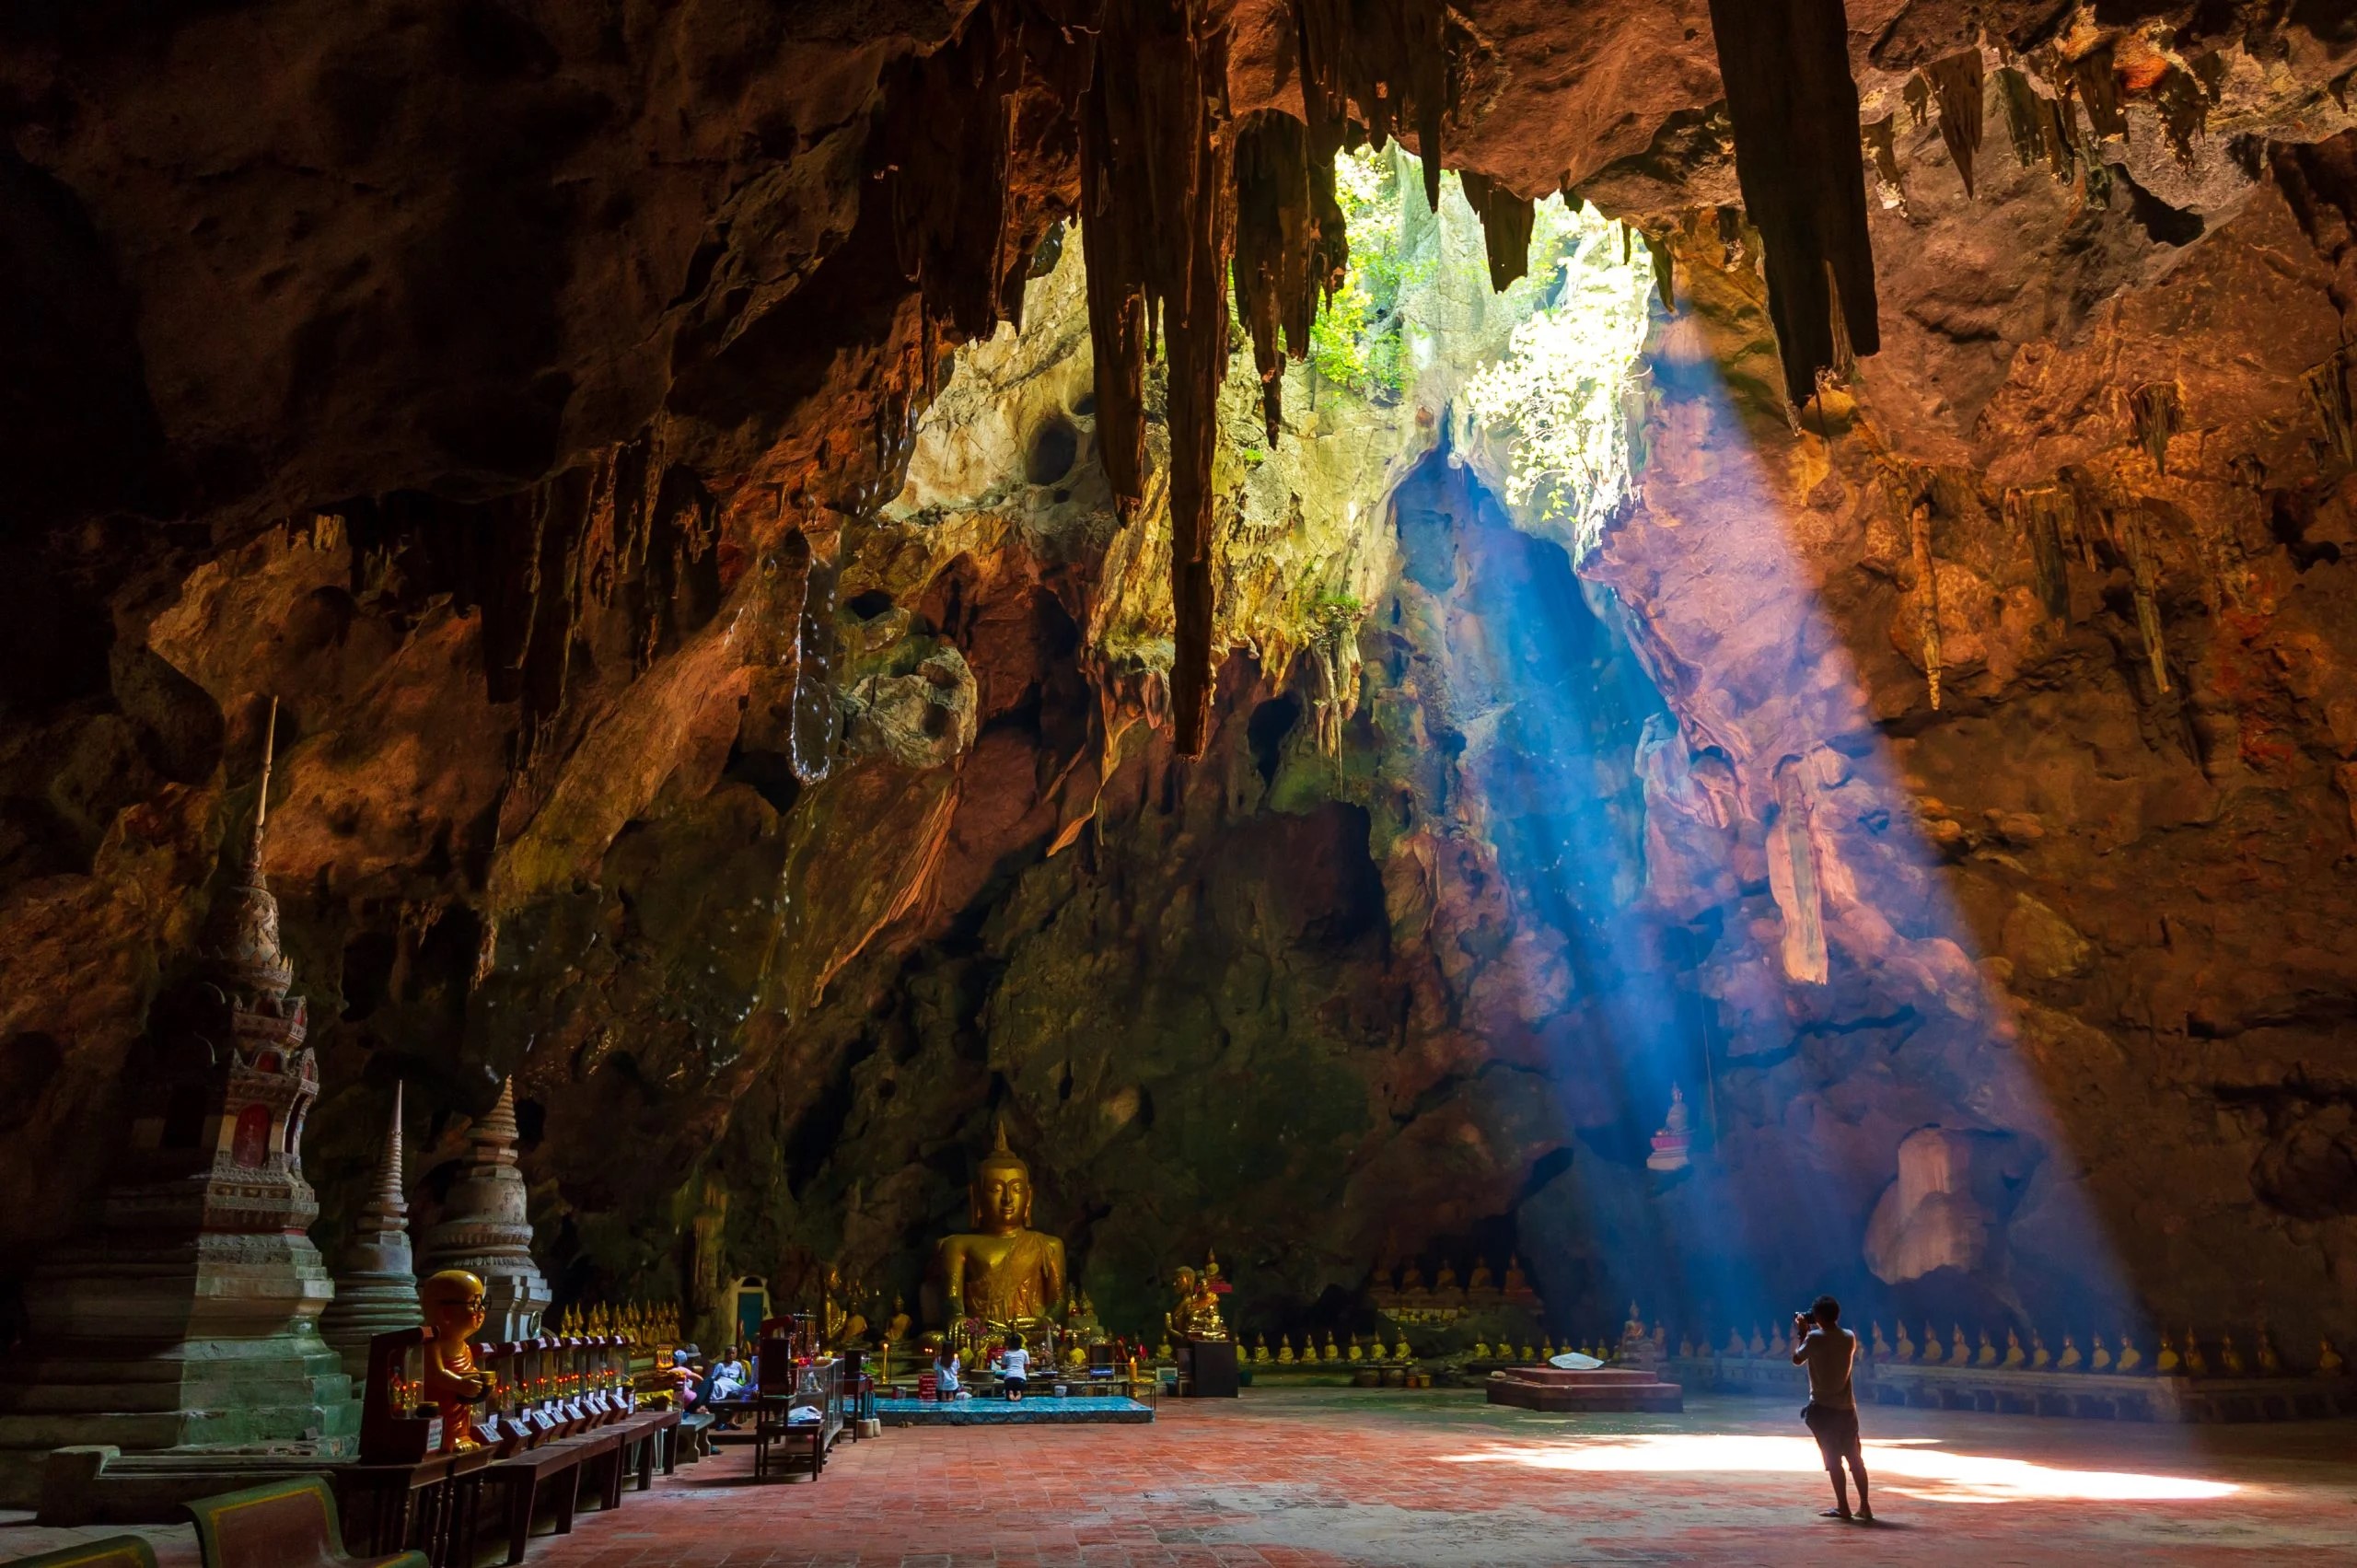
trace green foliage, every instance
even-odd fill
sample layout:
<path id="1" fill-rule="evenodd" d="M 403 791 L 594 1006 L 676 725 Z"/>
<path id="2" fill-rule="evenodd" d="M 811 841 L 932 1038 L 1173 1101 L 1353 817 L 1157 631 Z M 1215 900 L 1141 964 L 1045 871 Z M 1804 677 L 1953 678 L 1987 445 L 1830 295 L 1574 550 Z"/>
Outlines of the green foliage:
<path id="1" fill-rule="evenodd" d="M 1341 286 L 1324 303 L 1312 325 L 1310 359 L 1324 378 L 1365 395 L 1399 394 L 1410 378 L 1411 367 L 1403 342 L 1402 293 L 1432 278 L 1436 265 L 1430 258 L 1410 258 L 1402 248 L 1402 168 L 1406 161 L 1387 152 L 1341 155 L 1336 161 L 1336 194 L 1347 224 L 1351 253 Z"/>
<path id="2" fill-rule="evenodd" d="M 1477 424 L 1505 439 L 1511 453 L 1505 500 L 1551 521 L 1569 521 L 1576 538 L 1590 539 L 1628 492 L 1632 477 L 1625 401 L 1648 325 L 1651 280 L 1643 263 L 1620 260 L 1612 225 L 1590 208 L 1571 213 L 1552 199 L 1539 207 L 1554 256 L 1549 273 L 1555 297 L 1514 329 L 1505 354 L 1470 377 L 1461 396 Z"/>

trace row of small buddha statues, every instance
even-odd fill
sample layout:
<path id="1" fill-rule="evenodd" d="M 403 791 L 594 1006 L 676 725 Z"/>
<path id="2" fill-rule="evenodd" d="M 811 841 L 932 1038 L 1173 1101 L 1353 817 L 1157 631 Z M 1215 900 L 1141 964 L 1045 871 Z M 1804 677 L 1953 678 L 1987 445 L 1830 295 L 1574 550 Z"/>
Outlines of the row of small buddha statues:
<path id="1" fill-rule="evenodd" d="M 678 1343 L 680 1338 L 679 1310 L 676 1304 L 646 1305 L 633 1303 L 613 1307 L 602 1303 L 586 1307 L 572 1304 L 556 1316 L 552 1331 L 562 1337 L 601 1337 L 617 1334 L 636 1346 Z"/>
<path id="2" fill-rule="evenodd" d="M 1509 1303 L 1527 1304 L 1537 1300 L 1517 1256 L 1513 1256 L 1501 1278 L 1487 1261 L 1476 1259 L 1468 1280 L 1461 1285 L 1456 1269 L 1443 1259 L 1431 1283 L 1426 1283 L 1420 1262 L 1411 1259 L 1403 1265 L 1383 1264 L 1377 1267 L 1370 1287 L 1370 1297 L 1378 1306 L 1456 1307 Z"/>
<path id="3" fill-rule="evenodd" d="M 2214 1360 L 2193 1330 L 2187 1330 L 2181 1341 L 2163 1330 L 2156 1353 L 2149 1358 L 2127 1331 L 2116 1335 L 2117 1350 L 2101 1331 L 2089 1335 L 2089 1349 L 2083 1353 L 2075 1335 L 2064 1334 L 2058 1353 L 2034 1330 L 2026 1347 L 2017 1330 L 2006 1329 L 2002 1348 L 1987 1329 L 1979 1330 L 1976 1346 L 1958 1324 L 1945 1343 L 1929 1322 L 1919 1342 L 1901 1321 L 1893 1343 L 1875 1321 L 1860 1351 L 1868 1362 L 2026 1371 L 2203 1377 L 2280 1376 L 2288 1373 L 2267 1329 L 2258 1329 L 2250 1356 L 2246 1357 L 2230 1332 L 2219 1335 Z M 1785 1347 L 1771 1346 L 1756 1324 L 1747 1339 L 1733 1329 L 1717 1354 L 1724 1359 L 1781 1359 Z M 2321 1341 L 2314 1376 L 2337 1378 L 2347 1374 L 2346 1363 L 2328 1337 Z M 1709 1356 L 1709 1346 L 1684 1340 L 1678 1352 L 1681 1357 Z"/>

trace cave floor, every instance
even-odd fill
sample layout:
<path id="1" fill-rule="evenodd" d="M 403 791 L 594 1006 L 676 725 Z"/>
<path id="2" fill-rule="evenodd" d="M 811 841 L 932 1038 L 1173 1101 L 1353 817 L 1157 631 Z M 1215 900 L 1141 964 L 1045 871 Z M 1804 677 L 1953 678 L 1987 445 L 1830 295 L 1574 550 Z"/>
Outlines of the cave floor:
<path id="1" fill-rule="evenodd" d="M 617 1516 L 583 1513 L 570 1538 L 539 1537 L 527 1562 L 538 1568 L 963 1565 L 1411 1564 L 1440 1568 L 1594 1563 L 2110 1563 L 2347 1562 L 2357 1544 L 2357 1423 L 2189 1428 L 1874 1409 L 1864 1414 L 1880 1522 L 1869 1528 L 1818 1518 L 1825 1480 L 1794 1412 L 1770 1400 L 1696 1398 L 1682 1416 L 1549 1416 L 1486 1407 L 1477 1392 L 1254 1389 L 1232 1404 L 1163 1402 L 1154 1426 L 889 1430 L 881 1439 L 840 1446 L 821 1481 L 751 1481 L 749 1450 L 737 1446 L 626 1500 Z M 0 1562 L 61 1542 L 64 1533 L 0 1523 Z M 196 1562 L 185 1530 L 157 1535 L 171 1568 Z"/>

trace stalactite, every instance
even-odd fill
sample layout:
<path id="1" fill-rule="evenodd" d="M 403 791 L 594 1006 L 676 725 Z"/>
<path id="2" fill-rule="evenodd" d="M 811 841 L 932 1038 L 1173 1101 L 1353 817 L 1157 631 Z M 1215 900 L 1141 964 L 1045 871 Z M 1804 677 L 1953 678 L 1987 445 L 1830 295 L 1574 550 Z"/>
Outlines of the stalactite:
<path id="1" fill-rule="evenodd" d="M 1226 107 L 1227 34 L 1204 0 L 1110 0 L 1082 116 L 1083 237 L 1096 373 L 1099 448 L 1115 497 L 1126 515 L 1142 502 L 1144 450 L 1144 368 L 1157 320 L 1166 349 L 1170 457 L 1171 584 L 1175 620 L 1172 706 L 1178 753 L 1198 757 L 1205 741 L 1212 686 L 1211 472 L 1218 393 L 1229 354 L 1227 272 L 1234 247 L 1233 135 Z"/>
<path id="2" fill-rule="evenodd" d="M 922 290 L 929 326 L 938 317 L 967 340 L 986 337 L 1000 319 L 1018 319 L 1032 242 L 1058 211 L 1031 211 L 1013 186 L 1019 120 L 1069 123 L 1094 60 L 1096 0 L 989 0 L 973 10 L 954 39 L 931 53 L 912 55 L 893 65 L 883 77 L 869 158 L 875 177 L 888 181 L 895 250 L 902 273 Z M 1048 207 L 1060 209 L 1070 186 L 1035 168 L 1027 184 L 1049 188 Z M 937 354 L 925 351 L 918 376 L 929 381 Z"/>
<path id="3" fill-rule="evenodd" d="M 1931 506 L 1927 502 L 1918 501 L 1910 511 L 1910 529 L 1912 558 L 1918 586 L 1920 644 L 1925 666 L 1930 704 L 1935 712 L 1941 707 L 1942 661 L 1939 627 L 1936 563 L 1932 549 Z"/>
<path id="4" fill-rule="evenodd" d="M 1459 176 L 1466 199 L 1482 223 L 1492 291 L 1502 292 L 1527 273 L 1530 242 L 1535 218 L 1535 203 L 1529 198 L 1518 197 L 1498 181 L 1472 171 L 1465 171 Z"/>
<path id="5" fill-rule="evenodd" d="M 1376 148 L 1405 129 L 1415 132 L 1430 207 L 1438 211 L 1445 121 L 1457 108 L 1466 39 L 1443 0 L 1291 0 L 1303 95 L 1313 148 L 1329 140 L 1337 147 L 1357 141 L 1345 128 L 1354 124 Z"/>
<path id="6" fill-rule="evenodd" d="M 1803 761 L 1792 758 L 1780 767 L 1775 781 L 1777 817 L 1771 834 L 1773 840 L 1771 884 L 1783 917 L 1782 962 L 1788 979 L 1820 985 L 1828 981 L 1830 970 L 1823 923 L 1822 898 L 1812 829 L 1813 804 Z"/>
<path id="7" fill-rule="evenodd" d="M 1675 314 L 1675 266 L 1672 248 L 1666 234 L 1658 235 L 1649 230 L 1640 231 L 1652 263 L 1657 292 L 1666 311 Z"/>
<path id="8" fill-rule="evenodd" d="M 2128 123 L 2119 95 L 2112 46 L 2107 41 L 2068 62 L 2071 79 L 2080 102 L 2085 107 L 2093 134 L 2097 137 L 2127 134 Z"/>
<path id="9" fill-rule="evenodd" d="M 1902 212 L 1907 208 L 1903 175 L 1898 159 L 1895 143 L 1895 114 L 1887 114 L 1878 120 L 1861 125 L 1864 144 L 1872 160 L 1878 183 L 1884 189 L 1886 205 L 1897 204 Z"/>
<path id="10" fill-rule="evenodd" d="M 2349 373 L 2351 361 L 2347 349 L 2342 349 L 2303 375 L 2303 387 L 2323 429 L 2327 445 L 2346 463 L 2357 464 L 2357 398 L 2352 398 Z"/>
<path id="11" fill-rule="evenodd" d="M 1856 87 L 1849 70 L 1847 25 L 1842 0 L 1710 0 L 1717 52 L 1735 134 L 1737 175 L 1747 211 L 1762 237 L 1770 303 L 1791 403 L 1803 406 L 1817 389 L 1818 370 L 1833 366 L 1832 293 L 1828 287 L 1829 262 L 1854 353 L 1868 356 L 1879 349 L 1876 294 L 1865 209 L 1865 181 Z"/>
<path id="12" fill-rule="evenodd" d="M 2069 178 L 2075 137 L 2067 122 L 2067 103 L 2039 96 L 2023 71 L 2003 66 L 1995 73 L 2009 134 L 2019 165 L 2026 170 L 2043 157 L 2056 179 Z"/>
<path id="13" fill-rule="evenodd" d="M 2165 473 L 2169 440 L 2181 427 L 2182 412 L 2178 389 L 2174 381 L 2142 384 L 2131 390 L 2128 398 L 2137 438 L 2159 473 Z"/>
<path id="14" fill-rule="evenodd" d="M 2165 694 L 2171 691 L 2166 666 L 2164 634 L 2156 599 L 2157 567 L 2141 505 L 2131 504 L 2117 511 L 2114 520 L 2132 574 L 2134 600 L 2139 628 L 2158 691 Z"/>
<path id="15" fill-rule="evenodd" d="M 2035 589 L 2050 620 L 2065 620 L 2069 612 L 2068 559 L 2065 551 L 2066 535 L 2076 531 L 2070 516 L 2075 509 L 2074 496 L 2068 488 L 2058 485 L 2030 489 L 2011 486 L 2003 493 L 2003 516 L 2010 529 L 2030 546 Z"/>
<path id="16" fill-rule="evenodd" d="M 1266 110 L 1248 116 L 1238 125 L 1235 155 L 1237 207 L 1234 279 L 1237 309 L 1253 341 L 1269 440 L 1273 447 L 1282 424 L 1282 373 L 1285 355 L 1306 356 L 1318 305 L 1340 285 L 1348 260 L 1347 226 L 1335 194 L 1332 148 L 1318 148 L 1304 123 L 1283 111 Z"/>
<path id="17" fill-rule="evenodd" d="M 1922 70 L 1938 102 L 1940 134 L 1961 177 L 1968 198 L 1974 194 L 1975 162 L 1985 134 L 1983 60 L 1978 46 L 1927 64 Z"/>

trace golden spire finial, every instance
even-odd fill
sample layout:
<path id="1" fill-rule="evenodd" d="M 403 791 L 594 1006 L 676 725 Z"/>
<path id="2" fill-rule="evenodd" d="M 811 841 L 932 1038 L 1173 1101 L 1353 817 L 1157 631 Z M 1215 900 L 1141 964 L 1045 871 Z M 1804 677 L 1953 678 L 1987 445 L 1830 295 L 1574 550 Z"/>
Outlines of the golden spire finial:
<path id="1" fill-rule="evenodd" d="M 995 1154 L 1007 1154 L 1011 1152 L 1008 1142 L 1004 1120 L 993 1118 L 994 1140 L 993 1151 Z"/>

